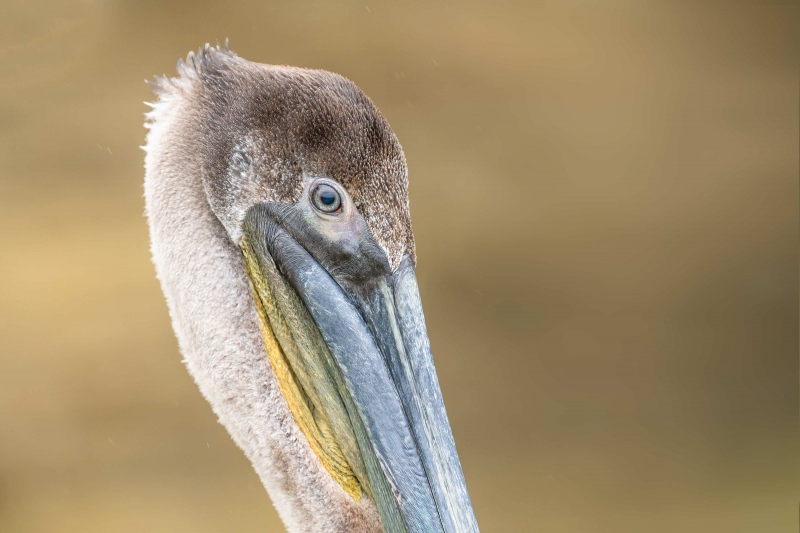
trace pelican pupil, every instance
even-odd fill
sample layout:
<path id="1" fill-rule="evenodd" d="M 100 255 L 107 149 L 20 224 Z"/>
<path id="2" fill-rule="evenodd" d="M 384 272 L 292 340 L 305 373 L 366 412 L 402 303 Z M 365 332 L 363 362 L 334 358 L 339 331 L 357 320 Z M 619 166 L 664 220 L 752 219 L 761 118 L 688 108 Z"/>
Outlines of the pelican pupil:
<path id="1" fill-rule="evenodd" d="M 323 184 L 314 190 L 313 196 L 312 196 L 315 207 L 319 210 L 326 213 L 333 213 L 339 210 L 341 206 L 341 199 L 338 191 L 329 185 Z"/>
<path id="2" fill-rule="evenodd" d="M 336 198 L 335 194 L 331 191 L 324 191 L 320 193 L 320 199 L 324 205 L 329 205 L 333 204 L 336 199 Z"/>

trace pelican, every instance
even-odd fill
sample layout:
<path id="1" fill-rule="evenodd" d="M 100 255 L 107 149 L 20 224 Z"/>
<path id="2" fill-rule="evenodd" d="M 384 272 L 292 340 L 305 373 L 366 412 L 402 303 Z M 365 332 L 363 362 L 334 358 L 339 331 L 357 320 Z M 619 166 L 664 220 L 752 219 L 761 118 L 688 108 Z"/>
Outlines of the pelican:
<path id="1" fill-rule="evenodd" d="M 289 532 L 348 532 L 425 533 L 478 531 L 434 367 L 415 275 L 416 256 L 409 212 L 406 160 L 398 139 L 371 100 L 351 81 L 327 71 L 252 63 L 239 57 L 226 46 L 205 46 L 178 63 L 178 76 L 151 81 L 157 100 L 146 117 L 145 197 L 152 256 L 186 367 L 223 426 L 251 462 Z"/>

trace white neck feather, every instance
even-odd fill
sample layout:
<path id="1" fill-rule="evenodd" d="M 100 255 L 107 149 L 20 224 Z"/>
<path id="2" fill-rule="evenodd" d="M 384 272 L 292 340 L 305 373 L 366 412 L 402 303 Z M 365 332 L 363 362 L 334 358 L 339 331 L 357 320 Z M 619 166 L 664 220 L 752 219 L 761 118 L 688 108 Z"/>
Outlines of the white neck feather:
<path id="1" fill-rule="evenodd" d="M 150 129 L 145 148 L 145 192 L 147 216 L 149 220 L 153 259 L 187 368 L 223 425 L 254 466 L 289 532 L 374 532 L 382 530 L 374 506 L 366 497 L 357 503 L 330 477 L 314 454 L 292 417 L 267 359 L 241 254 L 209 207 L 201 180 L 202 169 L 197 155 L 202 146 L 194 117 L 190 80 L 181 80 L 173 92 L 163 95 L 148 117 Z"/>

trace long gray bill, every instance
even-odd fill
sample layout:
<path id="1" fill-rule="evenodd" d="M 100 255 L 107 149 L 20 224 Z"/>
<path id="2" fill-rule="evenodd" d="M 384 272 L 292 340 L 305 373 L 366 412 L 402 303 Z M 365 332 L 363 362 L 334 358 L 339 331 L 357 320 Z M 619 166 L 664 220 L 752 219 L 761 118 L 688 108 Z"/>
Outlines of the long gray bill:
<path id="1" fill-rule="evenodd" d="M 315 239 L 315 234 L 293 210 L 292 204 L 265 203 L 252 207 L 245 220 L 245 230 L 251 238 L 259 240 L 256 252 L 269 255 L 309 312 L 326 343 L 350 398 L 343 398 L 343 404 L 352 406 L 351 423 L 365 430 L 368 442 L 359 444 L 366 463 L 370 454 L 377 459 L 383 479 L 379 479 L 367 469 L 374 499 L 387 533 L 406 531 L 415 533 L 456 532 L 472 533 L 478 530 L 445 409 L 430 349 L 413 263 L 407 255 L 393 273 L 386 264 L 376 267 L 377 247 L 368 235 L 349 250 L 348 268 L 324 267 L 325 257 L 315 257 L 300 243 Z"/>

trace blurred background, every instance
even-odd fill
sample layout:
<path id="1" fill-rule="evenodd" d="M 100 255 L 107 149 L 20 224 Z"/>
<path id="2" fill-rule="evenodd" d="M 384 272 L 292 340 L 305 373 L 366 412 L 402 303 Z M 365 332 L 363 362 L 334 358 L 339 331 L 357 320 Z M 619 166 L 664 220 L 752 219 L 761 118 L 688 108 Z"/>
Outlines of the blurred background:
<path id="1" fill-rule="evenodd" d="M 798 50 L 796 1 L 544 0 L 527 2 L 249 1 L 212 2 L 4 0 L 0 34 L 0 528 L 4 532 L 278 532 L 284 530 L 255 473 L 212 414 L 183 367 L 150 259 L 143 207 L 143 102 L 154 99 L 143 79 L 175 72 L 175 60 L 206 42 L 230 38 L 231 49 L 249 60 L 335 70 L 353 80 L 375 101 L 400 137 L 410 166 L 411 202 L 419 255 L 418 275 L 440 380 L 478 519 L 484 532 L 796 532 L 800 483 L 798 410 Z"/>

